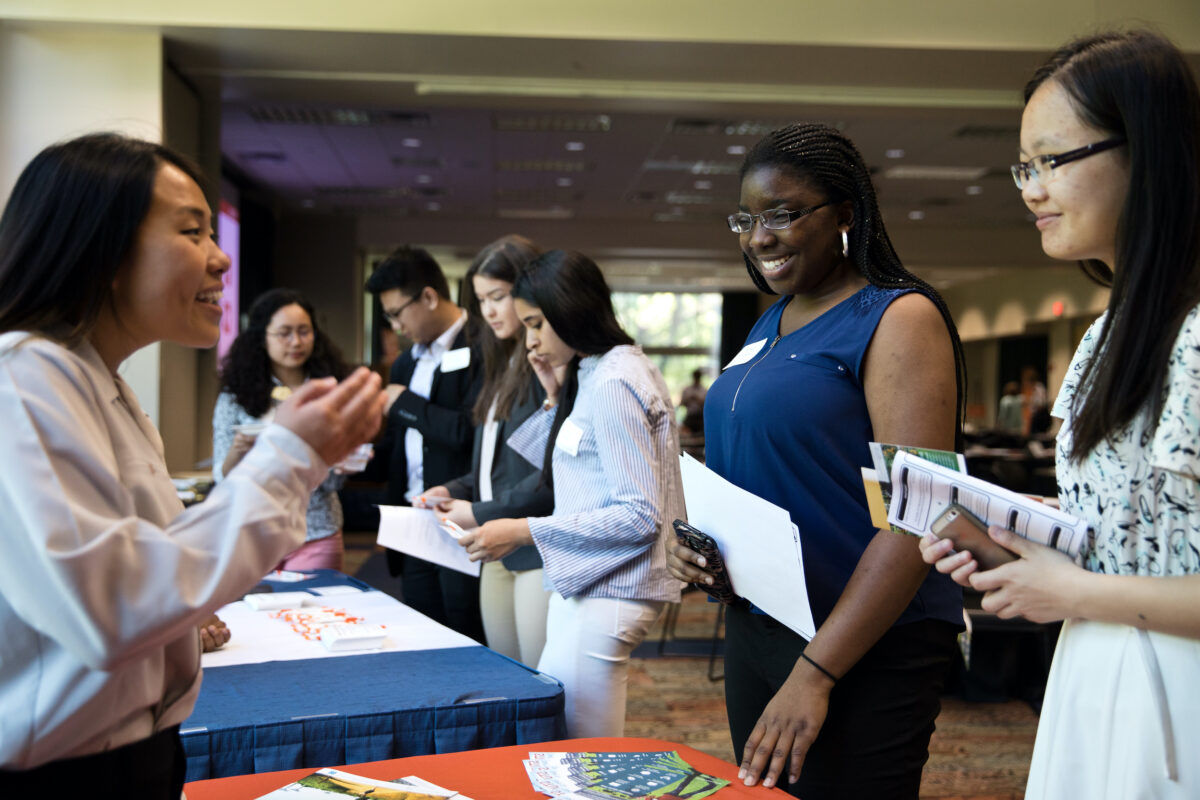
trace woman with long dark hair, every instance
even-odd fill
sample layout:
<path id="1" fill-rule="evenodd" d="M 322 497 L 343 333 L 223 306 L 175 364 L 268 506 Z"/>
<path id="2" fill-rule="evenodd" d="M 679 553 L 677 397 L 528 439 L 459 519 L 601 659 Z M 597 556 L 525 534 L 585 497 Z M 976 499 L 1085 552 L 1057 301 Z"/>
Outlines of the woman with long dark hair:
<path id="1" fill-rule="evenodd" d="M 221 365 L 221 389 L 213 413 L 213 477 L 220 483 L 253 446 L 259 430 L 272 420 L 277 404 L 310 379 L 332 377 L 341 380 L 350 371 L 333 343 L 318 325 L 314 308 L 297 291 L 279 288 L 266 291 L 251 305 L 247 326 L 234 341 Z M 300 571 L 319 568 L 342 569 L 344 560 L 343 515 L 337 492 L 346 480 L 339 469 L 331 469 L 322 484 L 312 493 L 306 516 L 306 543 L 281 561 L 278 568 Z"/>
<path id="2" fill-rule="evenodd" d="M 682 586 L 666 572 L 664 548 L 673 520 L 684 513 L 673 400 L 661 375 L 621 327 L 613 310 L 609 288 L 598 266 L 582 254 L 560 250 L 547 253 L 528 265 L 513 287 L 516 310 L 526 328 L 525 344 L 536 372 L 546 390 L 546 404 L 510 438 L 510 444 L 542 465 L 544 480 L 554 488 L 553 516 L 492 520 L 460 540 L 473 560 L 495 561 L 522 545 L 535 544 L 543 560 L 546 586 L 552 589 L 545 647 L 537 669 L 564 682 L 568 733 L 571 737 L 621 736 L 624 726 L 628 658 L 668 602 L 678 602 Z M 566 368 L 561 383 L 554 372 Z"/>
<path id="3" fill-rule="evenodd" d="M 1170 41 L 1149 31 L 1094 35 L 1067 44 L 1037 71 L 1026 87 L 1020 138 L 1021 162 L 1011 168 L 1026 205 L 1035 216 L 1043 250 L 1054 258 L 1080 261 L 1086 273 L 1112 289 L 1107 309 L 1085 334 L 1067 371 L 1052 412 L 1063 420 L 1057 438 L 1056 465 L 1060 505 L 1091 525 L 1078 561 L 993 526 L 991 537 L 1021 556 L 1012 563 L 982 573 L 970 552 L 953 553 L 949 543 L 929 537 L 922 543 L 925 559 L 960 582 L 984 592 L 983 608 L 1003 618 L 1022 616 L 1037 622 L 1064 620 L 1047 686 L 1026 793 L 1026 798 L 1192 798 L 1200 796 L 1200 765 L 1191 753 L 1200 733 L 1200 545 L 1200 152 L 1200 90 L 1186 59 Z"/>
<path id="4" fill-rule="evenodd" d="M 462 528 L 474 528 L 493 519 L 546 515 L 553 509 L 553 492 L 540 481 L 540 470 L 506 444 L 509 436 L 542 406 L 546 393 L 533 371 L 524 351 L 524 328 L 515 310 L 512 289 L 524 267 L 542 253 L 538 246 L 524 237 L 509 234 L 481 250 L 466 272 L 462 303 L 469 313 L 484 359 L 484 382 L 472 413 L 476 424 L 472 472 L 444 485 L 426 490 L 425 496 L 454 498 L 438 507 Z M 545 641 L 549 595 L 543 585 L 542 563 L 535 546 L 526 544 L 499 560 L 483 564 L 480 579 L 480 605 L 487 644 L 490 648 L 533 667 L 538 663 Z"/>
<path id="5" fill-rule="evenodd" d="M 65 781 L 82 781 L 89 796 L 179 799 L 186 769 L 178 726 L 190 715 L 200 687 L 200 621 L 250 589 L 281 557 L 301 544 L 300 521 L 310 493 L 328 468 L 379 429 L 384 399 L 377 377 L 362 369 L 337 386 L 333 380 L 312 381 L 287 400 L 239 466 L 201 503 L 183 510 L 164 461 L 162 439 L 117 369 L 135 350 L 158 341 L 210 348 L 219 338 L 221 279 L 231 263 L 213 240 L 212 219 L 196 167 L 167 147 L 114 134 L 92 134 L 46 148 L 22 171 L 0 219 L 0 417 L 5 420 L 4 448 L 0 448 L 0 631 L 0 796 L 36 796 Z"/>
<path id="6" fill-rule="evenodd" d="M 904 269 L 884 229 L 868 169 L 852 141 L 827 125 L 797 124 L 770 133 L 747 154 L 742 168 L 740 208 L 729 218 L 751 278 L 760 291 L 783 296 L 760 317 L 743 348 L 709 389 L 705 403 L 706 465 L 731 482 L 788 510 L 801 535 L 805 577 L 817 631 L 810 642 L 756 609 L 736 604 L 727 610 L 726 699 L 734 750 L 746 782 L 777 783 L 802 798 L 917 797 L 945 674 L 957 652 L 954 639 L 962 623 L 962 591 L 922 562 L 916 539 L 872 526 L 859 469 L 870 465 L 869 440 L 953 450 L 964 400 L 960 344 L 946 305 L 931 287 Z M 673 541 L 668 562 L 677 578 L 708 582 L 699 554 Z"/>

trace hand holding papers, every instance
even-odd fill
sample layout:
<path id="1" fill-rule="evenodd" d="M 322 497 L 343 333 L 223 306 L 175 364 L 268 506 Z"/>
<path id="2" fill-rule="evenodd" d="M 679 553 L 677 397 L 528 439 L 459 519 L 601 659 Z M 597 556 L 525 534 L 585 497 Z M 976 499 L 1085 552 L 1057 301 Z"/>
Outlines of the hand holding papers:
<path id="1" fill-rule="evenodd" d="M 455 533 L 441 522 L 438 514 L 432 510 L 395 506 L 379 506 L 381 516 L 378 540 L 379 544 L 473 576 L 479 576 L 481 564 L 470 561 L 465 550 L 457 543 Z M 461 535 L 460 527 L 457 535 Z"/>
<path id="2" fill-rule="evenodd" d="M 806 639 L 815 636 L 815 626 L 807 593 L 799 533 L 787 511 L 727 481 L 690 456 L 683 455 L 680 461 L 689 523 L 710 536 L 717 542 L 732 584 L 738 593 Z"/>

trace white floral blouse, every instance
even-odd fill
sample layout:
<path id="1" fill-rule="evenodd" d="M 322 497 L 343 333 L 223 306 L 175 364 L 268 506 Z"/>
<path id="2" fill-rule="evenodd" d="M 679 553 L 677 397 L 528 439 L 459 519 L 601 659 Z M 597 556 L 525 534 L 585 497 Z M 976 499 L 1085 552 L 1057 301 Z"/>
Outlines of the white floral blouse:
<path id="1" fill-rule="evenodd" d="M 1071 406 L 1081 372 L 1094 354 L 1095 343 L 1105 316 L 1101 316 L 1087 331 L 1072 360 L 1052 412 L 1064 421 L 1057 438 L 1056 467 L 1060 502 L 1064 510 L 1087 520 L 1093 529 L 1080 554 L 1084 568 L 1094 572 L 1127 575 L 1179 575 L 1200 573 L 1200 306 L 1192 310 L 1179 330 L 1169 363 L 1164 407 L 1155 430 L 1149 431 L 1149 408 L 1145 408 L 1128 426 L 1092 450 L 1082 463 L 1072 463 L 1068 457 L 1071 441 Z"/>

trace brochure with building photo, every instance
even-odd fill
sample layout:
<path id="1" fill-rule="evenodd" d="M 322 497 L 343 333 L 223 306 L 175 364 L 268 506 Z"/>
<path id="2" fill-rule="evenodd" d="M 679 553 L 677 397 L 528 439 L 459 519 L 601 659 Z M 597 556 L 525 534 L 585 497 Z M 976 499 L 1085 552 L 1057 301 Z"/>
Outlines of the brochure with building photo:
<path id="1" fill-rule="evenodd" d="M 376 780 L 328 768 L 319 770 L 293 783 L 262 796 L 258 800 L 346 800 L 350 798 L 361 798 L 373 800 L 444 800 L 449 797 L 458 800 L 468 800 L 457 793 L 416 778 L 406 778 L 391 782 Z"/>

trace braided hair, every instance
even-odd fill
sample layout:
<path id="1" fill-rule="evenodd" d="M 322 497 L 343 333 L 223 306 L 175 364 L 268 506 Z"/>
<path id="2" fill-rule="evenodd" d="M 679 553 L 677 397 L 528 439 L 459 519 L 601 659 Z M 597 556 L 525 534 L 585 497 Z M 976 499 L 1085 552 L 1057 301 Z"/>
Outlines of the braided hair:
<path id="1" fill-rule="evenodd" d="M 929 298 L 940 312 L 949 332 L 954 352 L 957 390 L 956 413 L 956 446 L 961 448 L 961 428 L 965 410 L 966 372 L 962 344 L 948 306 L 933 287 L 908 271 L 901 262 L 886 231 L 868 169 L 857 147 L 836 129 L 825 125 L 809 123 L 797 123 L 768 133 L 748 153 L 739 173 L 742 181 L 750 171 L 764 167 L 772 167 L 785 171 L 824 193 L 832 203 L 851 202 L 855 219 L 849 231 L 849 259 L 870 284 L 887 289 L 913 289 Z M 775 294 L 751 260 L 743 254 L 747 269 L 756 287 L 765 293 Z"/>

